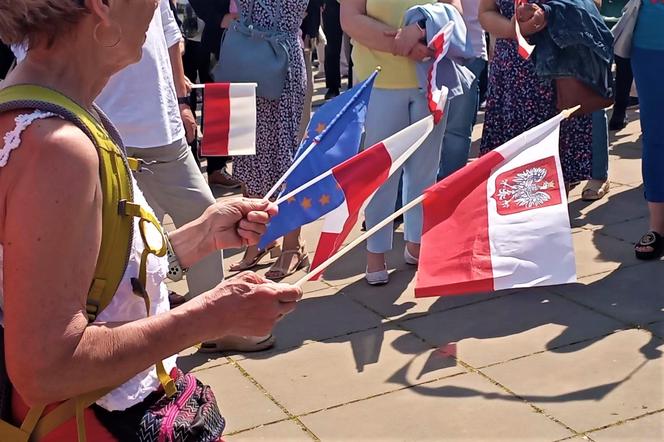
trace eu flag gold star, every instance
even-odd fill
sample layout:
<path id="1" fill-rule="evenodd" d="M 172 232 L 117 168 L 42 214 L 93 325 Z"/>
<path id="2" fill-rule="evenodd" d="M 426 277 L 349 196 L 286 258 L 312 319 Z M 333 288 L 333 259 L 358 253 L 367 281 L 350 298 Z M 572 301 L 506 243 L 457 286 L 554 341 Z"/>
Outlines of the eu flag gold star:
<path id="1" fill-rule="evenodd" d="M 316 128 L 316 132 L 319 134 L 320 134 L 325 130 L 327 126 L 323 123 L 319 123 Z"/>
<path id="2" fill-rule="evenodd" d="M 329 204 L 331 200 L 330 196 L 328 195 L 322 195 L 319 201 L 322 206 L 325 206 Z"/>
<path id="3" fill-rule="evenodd" d="M 312 206 L 312 202 L 310 198 L 306 198 L 306 197 L 302 199 L 301 206 L 305 209 L 310 209 Z"/>
<path id="4" fill-rule="evenodd" d="M 287 199 L 287 202 L 290 204 L 296 201 L 296 198 L 293 196 L 291 196 L 291 197 Z"/>

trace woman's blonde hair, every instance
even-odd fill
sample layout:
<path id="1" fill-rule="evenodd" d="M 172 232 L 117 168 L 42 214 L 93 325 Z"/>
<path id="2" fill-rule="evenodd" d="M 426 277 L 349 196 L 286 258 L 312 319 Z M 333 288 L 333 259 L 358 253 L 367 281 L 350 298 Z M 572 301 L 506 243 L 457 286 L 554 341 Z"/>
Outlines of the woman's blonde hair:
<path id="1" fill-rule="evenodd" d="M 0 0 L 0 39 L 7 44 L 18 44 L 26 42 L 31 46 L 38 42 L 44 43 L 48 46 L 52 45 L 57 37 L 67 32 L 74 25 L 88 12 L 84 5 L 84 0 Z"/>

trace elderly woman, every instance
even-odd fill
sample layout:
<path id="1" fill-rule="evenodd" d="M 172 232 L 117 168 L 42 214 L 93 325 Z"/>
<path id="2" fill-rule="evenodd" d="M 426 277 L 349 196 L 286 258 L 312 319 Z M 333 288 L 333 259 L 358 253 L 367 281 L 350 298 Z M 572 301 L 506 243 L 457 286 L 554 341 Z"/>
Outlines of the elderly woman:
<path id="1" fill-rule="evenodd" d="M 124 276 L 109 306 L 91 323 L 85 307 L 105 232 L 102 228 L 102 205 L 108 197 L 99 181 L 104 165 L 91 138 L 70 121 L 31 107 L 27 101 L 21 110 L 0 112 L 0 134 L 7 134 L 0 144 L 0 252 L 0 295 L 6 365 L 11 385 L 11 411 L 2 410 L 4 418 L 12 418 L 20 426 L 29 408 L 52 404 L 98 391 L 107 391 L 85 415 L 89 441 L 127 440 L 144 429 L 146 415 L 183 393 L 160 388 L 164 383 L 154 364 L 177 377 L 174 354 L 199 342 L 225 335 L 267 335 L 277 320 L 290 312 L 301 295 L 297 288 L 271 283 L 253 274 L 244 274 L 171 311 L 163 279 L 173 261 L 185 269 L 216 249 L 255 244 L 276 209 L 271 203 L 248 200 L 213 205 L 197 220 L 170 234 L 170 259 L 151 256 L 147 261 L 147 275 L 139 275 L 146 240 L 138 221 L 134 221 L 134 235 Z M 0 38 L 9 45 L 28 41 L 28 58 L 3 81 L 1 94 L 20 84 L 40 85 L 74 106 L 99 128 L 101 139 L 113 139 L 115 131 L 92 103 L 111 75 L 139 60 L 146 31 L 158 3 L 154 0 L 0 0 Z M 69 419 L 40 441 L 76 440 L 75 419 Z M 223 424 L 215 405 L 205 411 L 220 434 Z M 134 202 L 151 213 L 138 188 L 132 180 Z M 9 441 L 4 427 L 0 426 L 0 440 Z M 221 437 L 213 432 L 204 441 Z M 163 433 L 144 440 L 163 438 Z"/>

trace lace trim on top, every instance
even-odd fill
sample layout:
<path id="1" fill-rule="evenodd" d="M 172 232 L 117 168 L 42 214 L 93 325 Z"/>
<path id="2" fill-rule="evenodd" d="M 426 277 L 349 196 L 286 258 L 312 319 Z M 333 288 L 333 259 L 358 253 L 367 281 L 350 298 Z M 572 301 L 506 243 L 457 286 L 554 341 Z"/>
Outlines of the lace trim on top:
<path id="1" fill-rule="evenodd" d="M 14 149 L 18 148 L 21 143 L 21 134 L 36 120 L 55 117 L 59 117 L 58 115 L 50 112 L 46 112 L 39 110 L 37 110 L 29 114 L 20 114 L 15 119 L 16 126 L 13 130 L 6 133 L 4 137 L 4 145 L 0 151 L 0 168 L 4 167 L 8 162 L 11 153 Z"/>

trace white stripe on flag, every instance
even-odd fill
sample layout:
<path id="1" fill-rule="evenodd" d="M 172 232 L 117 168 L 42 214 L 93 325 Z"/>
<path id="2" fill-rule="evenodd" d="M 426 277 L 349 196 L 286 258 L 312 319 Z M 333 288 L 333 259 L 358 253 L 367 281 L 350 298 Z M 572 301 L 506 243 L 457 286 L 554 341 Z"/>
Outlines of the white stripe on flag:
<path id="1" fill-rule="evenodd" d="M 256 155 L 256 124 L 257 118 L 255 88 L 257 87 L 253 84 L 231 84 L 229 92 L 231 109 L 230 116 L 229 143 L 229 156 L 246 155 Z"/>

